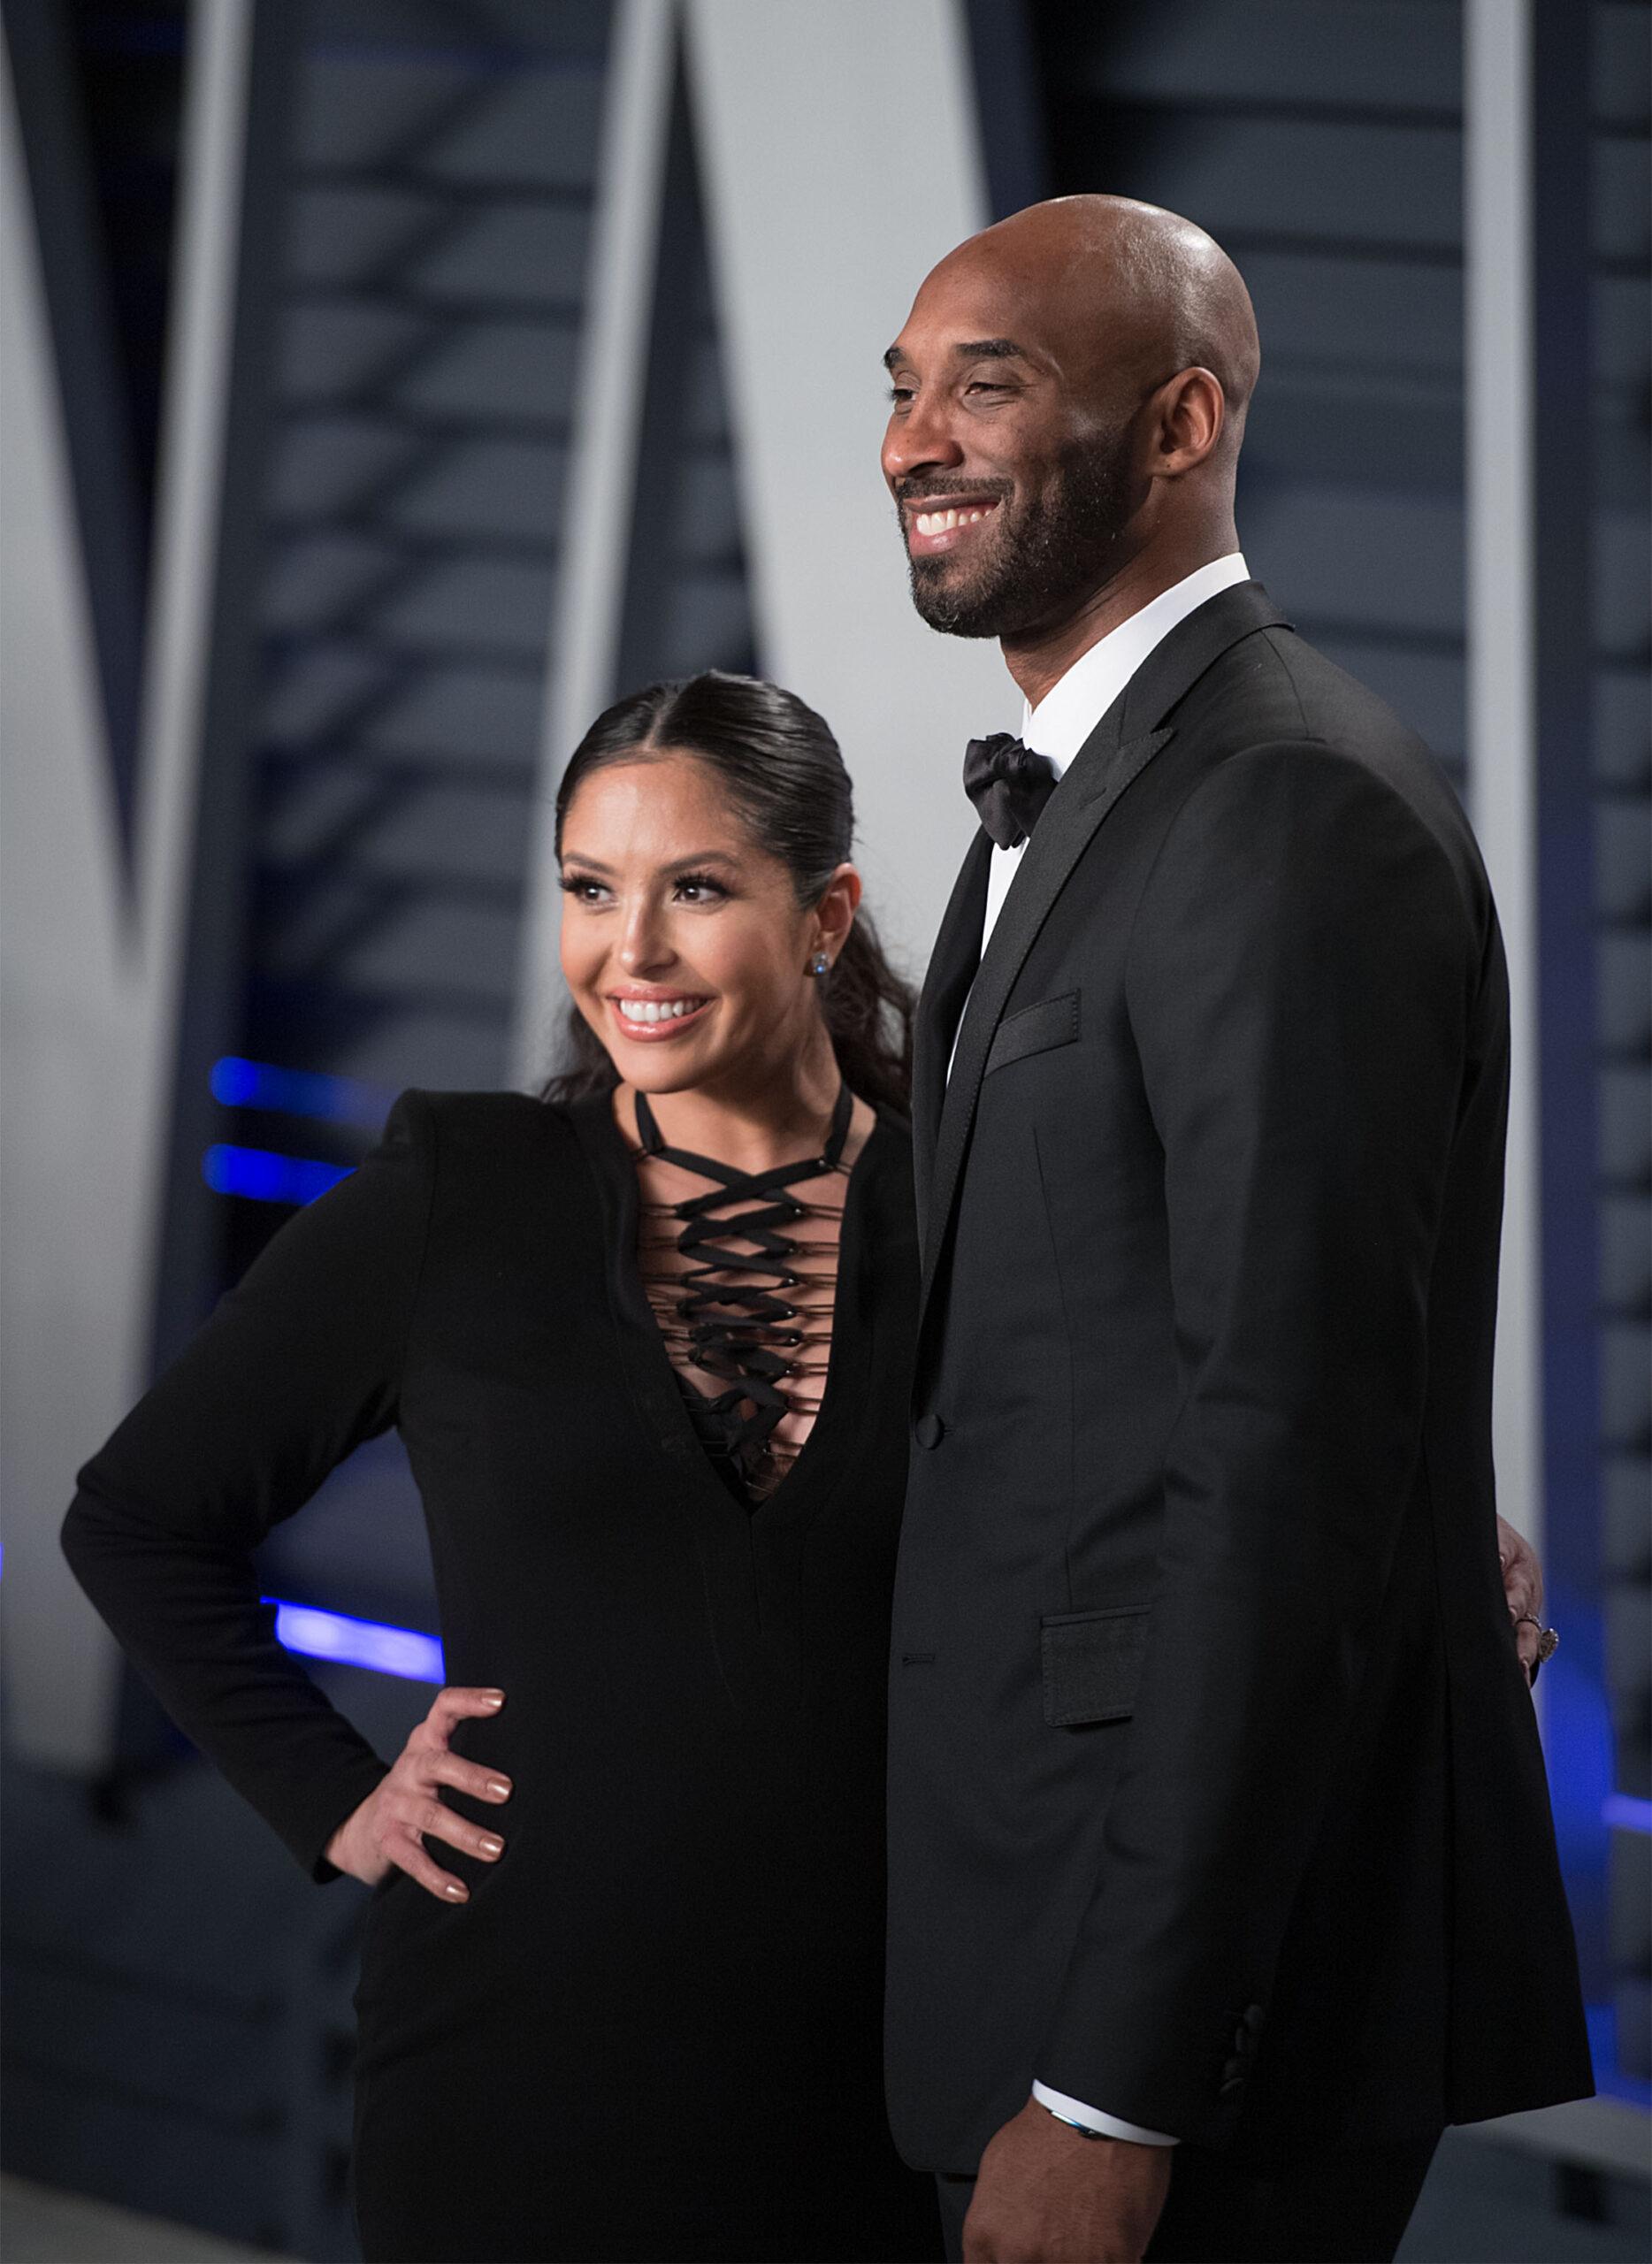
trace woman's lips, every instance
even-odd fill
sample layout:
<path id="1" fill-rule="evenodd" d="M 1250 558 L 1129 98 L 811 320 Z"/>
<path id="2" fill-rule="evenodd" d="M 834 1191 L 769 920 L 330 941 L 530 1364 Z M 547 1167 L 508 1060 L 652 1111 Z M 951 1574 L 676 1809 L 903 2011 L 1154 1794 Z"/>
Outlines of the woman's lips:
<path id="1" fill-rule="evenodd" d="M 610 996 L 608 1001 L 614 1020 L 623 1035 L 631 1042 L 646 1044 L 668 1042 L 699 1024 L 713 1002 L 705 997 L 684 1010 L 660 1013 L 656 1019 L 638 1018 L 637 1010 L 643 1007 L 675 1009 L 680 1001 L 662 999 L 650 1000 L 623 999 Z M 629 1013 L 623 1010 L 628 1006 L 634 1010 Z"/>

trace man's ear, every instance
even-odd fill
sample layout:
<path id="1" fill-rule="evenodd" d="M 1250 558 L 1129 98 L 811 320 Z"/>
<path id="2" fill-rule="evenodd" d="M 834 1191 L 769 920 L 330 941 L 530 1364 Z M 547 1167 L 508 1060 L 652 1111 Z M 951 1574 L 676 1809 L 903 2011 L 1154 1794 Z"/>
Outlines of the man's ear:
<path id="1" fill-rule="evenodd" d="M 1226 425 L 1226 398 L 1220 380 L 1210 371 L 1197 366 L 1181 371 L 1160 388 L 1155 402 L 1155 445 L 1150 469 L 1155 476 L 1174 478 L 1186 474 L 1208 460 L 1217 448 Z"/>

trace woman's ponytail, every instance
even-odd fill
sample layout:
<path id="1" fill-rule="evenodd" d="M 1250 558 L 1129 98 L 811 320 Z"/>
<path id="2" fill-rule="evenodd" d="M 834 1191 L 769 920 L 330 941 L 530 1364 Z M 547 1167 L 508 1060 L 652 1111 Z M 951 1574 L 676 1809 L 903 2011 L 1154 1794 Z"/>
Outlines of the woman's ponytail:
<path id="1" fill-rule="evenodd" d="M 870 915 L 861 907 L 830 974 L 823 977 L 822 1008 L 840 1070 L 853 1092 L 905 1115 L 910 1110 L 914 992 L 891 967 Z"/>

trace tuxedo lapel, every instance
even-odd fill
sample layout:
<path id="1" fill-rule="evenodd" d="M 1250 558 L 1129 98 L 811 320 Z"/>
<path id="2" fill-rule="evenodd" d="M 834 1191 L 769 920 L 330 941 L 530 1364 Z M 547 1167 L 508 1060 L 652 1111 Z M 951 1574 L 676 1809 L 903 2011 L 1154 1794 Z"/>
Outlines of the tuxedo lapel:
<path id="1" fill-rule="evenodd" d="M 949 1057 L 961 1007 L 979 963 L 991 850 L 990 838 L 983 829 L 972 841 L 957 876 L 930 958 L 915 1015 L 913 1080 L 914 1174 L 920 1228 L 925 1221 L 928 1188 L 941 1117 Z"/>
<path id="2" fill-rule="evenodd" d="M 969 994 L 946 1082 L 928 1197 L 921 1316 L 926 1306 L 967 1143 L 991 1040 L 1027 954 L 1082 852 L 1120 795 L 1172 733 L 1155 731 L 1120 745 L 1116 736 L 1123 708 L 1120 701 L 1104 720 L 1058 786 L 1036 827 L 993 929 Z"/>
<path id="3" fill-rule="evenodd" d="M 1058 784 L 1029 842 L 970 988 L 945 1082 L 931 1166 L 921 1163 L 917 1175 L 923 1260 L 920 1323 L 927 1308 L 959 1185 L 992 1039 L 1028 953 L 1076 864 L 1101 823 L 1174 730 L 1155 728 L 1220 654 L 1242 639 L 1265 627 L 1289 624 L 1255 582 L 1246 582 L 1212 598 L 1163 639 L 1105 715 Z"/>

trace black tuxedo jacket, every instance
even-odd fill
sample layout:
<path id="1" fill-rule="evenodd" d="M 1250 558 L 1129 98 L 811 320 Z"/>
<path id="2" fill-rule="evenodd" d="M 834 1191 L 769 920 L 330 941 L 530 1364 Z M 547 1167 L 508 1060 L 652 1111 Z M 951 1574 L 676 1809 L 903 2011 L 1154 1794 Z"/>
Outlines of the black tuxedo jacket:
<path id="1" fill-rule="evenodd" d="M 891 1678 L 890 2094 L 897 2139 L 916 2164 L 967 2170 L 1037 2078 L 1100 2109 L 1181 2138 L 1272 2155 L 1302 2144 L 1371 2144 L 1587 2092 L 1593 2086 L 1541 1751 L 1500 1587 L 1488 1420 L 1509 1051 L 1505 968 L 1488 886 L 1464 815 L 1426 748 L 1378 700 L 1300 642 L 1254 582 L 1215 596 L 1160 644 L 1086 744 L 1046 807 L 976 973 L 990 844 L 977 838 L 950 902 L 920 1011 L 914 1113 L 923 1267 L 911 1472 L 895 1599 Z"/>

